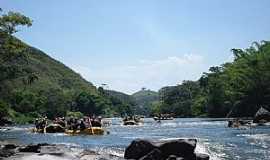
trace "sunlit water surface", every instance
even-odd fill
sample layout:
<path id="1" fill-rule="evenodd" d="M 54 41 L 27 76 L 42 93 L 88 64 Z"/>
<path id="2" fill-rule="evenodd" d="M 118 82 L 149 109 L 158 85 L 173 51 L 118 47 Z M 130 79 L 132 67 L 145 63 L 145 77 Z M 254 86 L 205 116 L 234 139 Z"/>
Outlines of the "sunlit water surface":
<path id="1" fill-rule="evenodd" d="M 198 142 L 196 152 L 201 152 L 210 154 L 212 160 L 217 160 L 221 159 L 228 160 L 234 159 L 253 160 L 265 160 L 270 159 L 270 127 L 259 127 L 248 129 L 237 129 L 227 128 L 227 122 L 223 120 L 213 119 L 200 119 L 196 118 L 186 119 L 177 119 L 165 121 L 158 123 L 151 119 L 145 119 L 144 124 L 137 126 L 123 126 L 121 120 L 122 119 L 113 118 L 111 126 L 106 128 L 111 134 L 100 136 L 89 136 L 85 135 L 77 136 L 70 136 L 63 134 L 38 134 L 29 132 L 29 129 L 33 126 L 24 126 L 14 127 L 7 131 L 0 131 L 0 140 L 16 140 L 21 143 L 25 144 L 34 143 L 51 143 L 64 144 L 73 147 L 87 148 L 90 149 L 95 150 L 101 153 L 108 153 L 123 156 L 125 147 L 133 140 L 137 138 L 156 139 L 181 138 L 197 138 Z"/>

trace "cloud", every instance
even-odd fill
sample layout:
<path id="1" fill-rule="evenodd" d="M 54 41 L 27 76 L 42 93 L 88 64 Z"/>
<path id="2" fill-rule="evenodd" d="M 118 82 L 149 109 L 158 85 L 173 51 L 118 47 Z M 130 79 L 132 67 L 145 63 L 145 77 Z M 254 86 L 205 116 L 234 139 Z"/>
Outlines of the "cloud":
<path id="1" fill-rule="evenodd" d="M 113 66 L 113 67 L 91 70 L 91 68 L 80 66 L 73 66 L 72 68 L 79 73 L 85 78 L 93 83 L 97 85 L 104 83 L 108 84 L 109 88 L 115 90 L 121 91 L 130 94 L 135 92 L 144 87 L 154 90 L 157 90 L 164 86 L 171 85 L 175 85 L 180 83 L 184 80 L 196 80 L 200 77 L 202 72 L 207 70 L 207 66 L 205 65 L 205 61 L 203 57 L 199 55 L 193 54 L 186 54 L 179 57 L 173 56 L 167 57 L 163 59 L 153 60 L 141 60 L 134 65 L 120 66 Z"/>

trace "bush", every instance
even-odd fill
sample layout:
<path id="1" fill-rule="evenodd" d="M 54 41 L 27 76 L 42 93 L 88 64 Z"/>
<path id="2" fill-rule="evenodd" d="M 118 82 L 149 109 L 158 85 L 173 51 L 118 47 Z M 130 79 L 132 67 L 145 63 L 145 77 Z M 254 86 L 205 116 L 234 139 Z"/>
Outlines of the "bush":
<path id="1" fill-rule="evenodd" d="M 5 102 L 0 100 L 0 119 L 4 117 L 9 117 L 10 116 L 9 113 L 9 107 Z"/>

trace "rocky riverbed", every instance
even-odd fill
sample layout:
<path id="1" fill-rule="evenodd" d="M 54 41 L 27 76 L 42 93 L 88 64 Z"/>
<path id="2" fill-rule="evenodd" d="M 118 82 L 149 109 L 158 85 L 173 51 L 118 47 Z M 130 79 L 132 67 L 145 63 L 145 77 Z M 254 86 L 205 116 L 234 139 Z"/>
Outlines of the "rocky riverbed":
<path id="1" fill-rule="evenodd" d="M 3 140 L 0 144 L 1 144 L 0 153 L 0 160 L 54 160 L 122 160 L 125 158 L 119 157 L 114 155 L 106 154 L 101 155 L 94 151 L 84 149 L 76 148 L 69 148 L 68 146 L 62 145 L 49 144 L 45 143 L 39 144 L 21 145 L 4 141 Z"/>

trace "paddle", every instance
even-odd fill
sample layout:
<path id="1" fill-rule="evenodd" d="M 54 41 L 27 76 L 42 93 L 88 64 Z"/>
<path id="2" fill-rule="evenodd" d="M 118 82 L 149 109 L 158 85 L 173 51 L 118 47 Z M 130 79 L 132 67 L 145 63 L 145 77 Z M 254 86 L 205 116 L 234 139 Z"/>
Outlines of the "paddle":
<path id="1" fill-rule="evenodd" d="M 91 119 L 89 117 L 89 123 L 91 131 L 91 134 L 94 134 L 92 126 Z"/>

